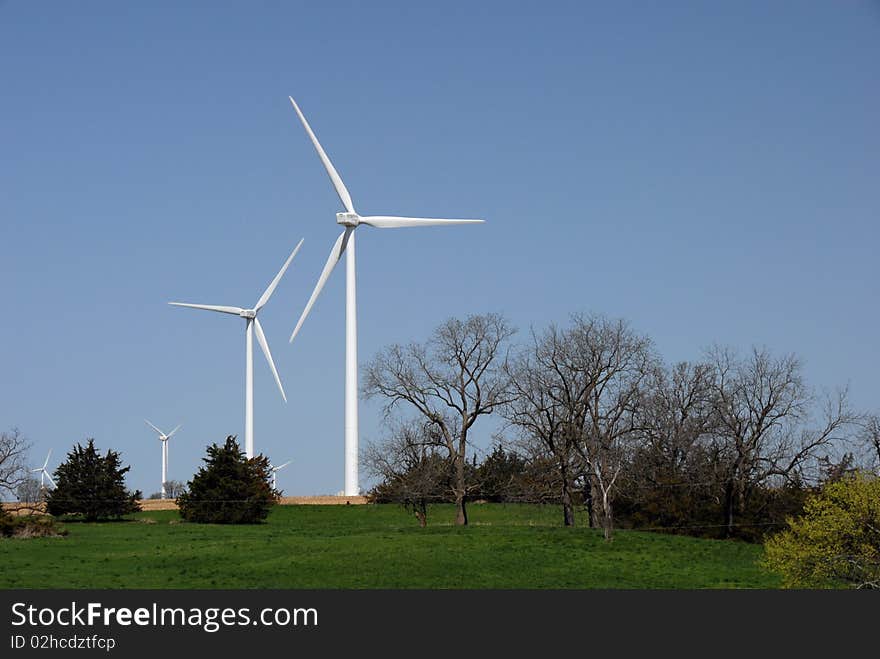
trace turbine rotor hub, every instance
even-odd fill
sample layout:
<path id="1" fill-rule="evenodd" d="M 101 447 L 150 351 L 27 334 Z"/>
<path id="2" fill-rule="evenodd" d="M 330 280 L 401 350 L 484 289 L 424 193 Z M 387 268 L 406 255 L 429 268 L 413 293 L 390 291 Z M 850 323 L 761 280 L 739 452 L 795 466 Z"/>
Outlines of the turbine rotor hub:
<path id="1" fill-rule="evenodd" d="M 240 317 L 248 319 L 252 319 L 256 317 L 256 311 L 252 309 L 243 310 L 239 313 Z"/>
<path id="2" fill-rule="evenodd" d="M 360 221 L 358 213 L 352 213 L 345 212 L 341 213 L 336 213 L 337 223 L 349 227 L 357 227 Z"/>

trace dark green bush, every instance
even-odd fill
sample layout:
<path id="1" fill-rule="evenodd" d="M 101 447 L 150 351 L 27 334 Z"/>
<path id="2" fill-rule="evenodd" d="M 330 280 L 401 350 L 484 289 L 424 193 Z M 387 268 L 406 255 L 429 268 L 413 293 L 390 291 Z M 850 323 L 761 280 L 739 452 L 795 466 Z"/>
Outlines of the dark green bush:
<path id="1" fill-rule="evenodd" d="M 125 488 L 124 478 L 130 467 L 123 467 L 119 452 L 108 450 L 105 456 L 101 456 L 95 448 L 93 439 L 89 439 L 85 447 L 78 444 L 68 453 L 67 460 L 56 469 L 55 476 L 56 486 L 46 498 L 47 512 L 53 516 L 66 515 L 82 516 L 88 521 L 121 517 L 139 510 L 137 502 L 138 492 L 131 493 Z"/>
<path id="2" fill-rule="evenodd" d="M 272 505 L 276 502 L 277 493 L 270 487 L 271 469 L 268 459 L 261 455 L 248 460 L 240 449 L 234 436 L 228 436 L 223 446 L 213 444 L 207 448 L 207 457 L 202 460 L 206 463 L 188 484 L 187 491 L 180 495 L 177 500 L 181 516 L 185 521 L 203 523 L 231 523 L 236 524 L 257 523 L 266 518 Z"/>

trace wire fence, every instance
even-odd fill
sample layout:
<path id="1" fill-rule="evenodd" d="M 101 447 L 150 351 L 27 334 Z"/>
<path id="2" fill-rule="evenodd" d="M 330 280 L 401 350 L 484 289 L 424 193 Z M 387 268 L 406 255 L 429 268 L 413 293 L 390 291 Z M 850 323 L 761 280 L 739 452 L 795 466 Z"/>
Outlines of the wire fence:
<path id="1" fill-rule="evenodd" d="M 614 523 L 615 530 L 633 530 L 654 532 L 738 528 L 767 528 L 788 526 L 784 521 L 743 522 L 702 524 L 675 524 L 667 525 L 645 524 L 633 524 L 624 519 L 621 523 Z M 551 509 L 555 512 L 562 513 L 562 504 L 553 502 L 531 501 L 482 502 L 472 500 L 466 502 L 469 507 L 479 507 L 487 504 L 495 506 L 528 506 L 540 509 L 541 515 L 536 519 L 530 518 L 510 519 L 496 524 L 512 526 L 558 526 L 548 522 L 545 509 Z M 30 514 L 43 516 L 48 514 L 45 503 L 36 502 L 14 502 L 2 504 L 5 510 L 14 515 Z M 198 501 L 199 505 L 212 504 L 254 504 L 259 502 L 254 499 L 209 499 Z M 164 504 L 171 507 L 164 509 L 142 509 L 138 512 L 161 512 L 178 509 L 176 499 L 154 499 L 144 501 Z M 341 501 L 356 501 L 361 505 L 376 505 L 362 496 L 334 496 Z M 426 505 L 433 507 L 454 505 L 455 503 L 438 496 L 437 500 L 427 501 Z M 582 523 L 577 525 L 584 528 L 591 527 L 601 530 L 601 522 L 591 526 L 588 516 Z M 389 501 L 377 505 L 405 506 L 407 502 Z M 97 500 L 92 503 L 118 503 L 118 500 Z M 64 516 L 86 515 L 86 510 L 76 513 L 70 513 Z M 493 522 L 481 521 L 474 525 L 493 525 Z M 299 504 L 286 504 L 275 502 L 284 505 L 311 505 L 307 503 Z M 582 506 L 577 505 L 581 512 L 588 512 Z M 320 498 L 332 498 L 328 494 Z"/>

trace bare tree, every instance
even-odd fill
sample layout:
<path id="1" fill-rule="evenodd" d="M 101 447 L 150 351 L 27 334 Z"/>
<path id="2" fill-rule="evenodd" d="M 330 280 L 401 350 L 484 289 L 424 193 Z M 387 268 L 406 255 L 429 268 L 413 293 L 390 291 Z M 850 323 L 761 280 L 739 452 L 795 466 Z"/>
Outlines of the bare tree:
<path id="1" fill-rule="evenodd" d="M 876 414 L 869 414 L 862 419 L 859 437 L 861 444 L 868 455 L 868 459 L 873 464 L 873 468 L 876 473 L 880 474 L 880 415 Z"/>
<path id="2" fill-rule="evenodd" d="M 438 452 L 444 450 L 444 445 L 435 428 L 428 421 L 410 420 L 402 423 L 391 423 L 389 436 L 380 442 L 367 445 L 361 454 L 361 462 L 369 475 L 381 479 L 378 489 L 382 495 L 400 503 L 413 513 L 422 528 L 427 525 L 428 504 L 437 499 L 449 486 L 448 461 Z"/>
<path id="3" fill-rule="evenodd" d="M 45 491 L 38 479 L 28 477 L 22 480 L 19 484 L 16 490 L 18 501 L 22 503 L 33 503 L 40 502 L 45 500 Z"/>
<path id="4" fill-rule="evenodd" d="M 174 480 L 170 480 L 165 483 L 165 488 L 166 494 L 170 499 L 175 499 L 186 491 L 186 484 L 180 481 Z"/>
<path id="5" fill-rule="evenodd" d="M 681 362 L 669 368 L 658 366 L 652 372 L 640 414 L 639 426 L 645 441 L 645 452 L 650 455 L 647 473 L 642 472 L 644 477 L 678 483 L 683 477 L 688 459 L 695 445 L 704 440 L 711 429 L 714 420 L 712 412 L 713 372 L 711 365 Z"/>
<path id="6" fill-rule="evenodd" d="M 693 519 L 697 502 L 710 500 L 717 495 L 720 480 L 717 473 L 718 449 L 711 440 L 714 422 L 712 381 L 714 370 L 707 364 L 681 362 L 670 367 L 656 366 L 647 382 L 637 424 L 642 438 L 633 460 L 624 471 L 622 486 L 630 500 L 651 510 L 655 524 L 670 526 L 680 525 Z"/>
<path id="7" fill-rule="evenodd" d="M 808 467 L 815 465 L 821 451 L 830 449 L 842 438 L 841 431 L 855 419 L 848 409 L 845 390 L 825 399 L 819 426 L 815 428 L 807 426 L 811 411 L 816 405 L 816 398 L 804 383 L 801 364 L 793 354 L 775 358 L 765 349 L 753 349 L 745 359 L 730 350 L 716 347 L 709 351 L 709 357 L 715 371 L 713 404 L 717 423 L 717 437 L 726 460 L 726 472 L 724 476 L 724 512 L 728 535 L 732 535 L 735 515 L 743 510 L 752 486 L 765 483 L 774 477 L 784 480 L 809 477 Z"/>
<path id="8" fill-rule="evenodd" d="M 573 350 L 570 332 L 551 326 L 540 335 L 532 331 L 531 343 L 505 365 L 512 395 L 502 409 L 506 419 L 520 434 L 520 440 L 526 443 L 533 442 L 540 446 L 556 467 L 563 512 L 564 526 L 573 526 L 575 522 L 572 492 L 582 467 L 578 450 L 585 398 L 592 383 Z"/>
<path id="9" fill-rule="evenodd" d="M 19 485 L 28 478 L 26 459 L 30 445 L 18 428 L 13 428 L 9 431 L 0 432 L 0 500 L 7 495 L 16 496 Z"/>
<path id="10" fill-rule="evenodd" d="M 466 320 L 450 319 L 436 329 L 432 337 L 424 344 L 413 343 L 406 347 L 394 345 L 379 353 L 366 368 L 364 391 L 366 397 L 380 396 L 386 400 L 385 411 L 388 416 L 397 404 L 406 403 L 436 429 L 447 452 L 452 474 L 452 485 L 456 506 L 456 525 L 467 525 L 466 499 L 469 489 L 466 479 L 466 457 L 469 431 L 480 416 L 490 414 L 508 398 L 508 387 L 501 365 L 506 356 L 506 345 L 514 330 L 501 315 L 494 314 L 469 316 Z"/>
<path id="11" fill-rule="evenodd" d="M 655 360 L 649 339 L 634 332 L 625 321 L 608 319 L 600 316 L 574 316 L 571 334 L 574 353 L 590 384 L 583 399 L 583 418 L 578 449 L 587 467 L 594 499 L 601 503 L 601 520 L 606 540 L 610 540 L 613 530 L 613 501 L 619 476 L 640 438 L 638 422 L 640 407 L 643 401 L 646 380 L 655 367 Z"/>
<path id="12" fill-rule="evenodd" d="M 560 330 L 553 326 L 540 335 L 533 334 L 531 345 L 508 364 L 511 391 L 515 394 L 504 407 L 505 418 L 525 435 L 540 443 L 550 454 L 559 471 L 565 525 L 574 525 L 572 492 L 578 479 L 589 483 L 585 493 L 591 512 L 591 526 L 600 520 L 609 540 L 613 529 L 613 499 L 617 480 L 628 457 L 633 442 L 637 440 L 636 415 L 642 396 L 642 384 L 651 370 L 653 361 L 649 340 L 634 333 L 624 321 L 595 316 L 574 315 L 570 328 Z M 594 505 L 589 504 L 598 501 L 602 512 Z"/>

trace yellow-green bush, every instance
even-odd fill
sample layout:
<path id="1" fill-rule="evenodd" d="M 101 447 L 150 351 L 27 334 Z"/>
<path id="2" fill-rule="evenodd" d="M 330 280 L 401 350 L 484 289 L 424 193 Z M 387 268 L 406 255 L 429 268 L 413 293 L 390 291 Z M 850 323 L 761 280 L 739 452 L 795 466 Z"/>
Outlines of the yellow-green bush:
<path id="1" fill-rule="evenodd" d="M 867 474 L 857 474 L 839 481 L 826 484 L 820 493 L 809 498 L 800 517 L 788 520 L 789 528 L 769 539 L 765 546 L 765 566 L 782 574 L 786 587 L 817 588 L 847 585 L 860 588 L 880 588 L 880 478 Z"/>

